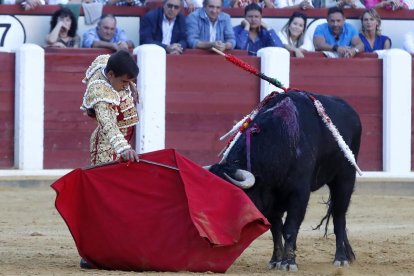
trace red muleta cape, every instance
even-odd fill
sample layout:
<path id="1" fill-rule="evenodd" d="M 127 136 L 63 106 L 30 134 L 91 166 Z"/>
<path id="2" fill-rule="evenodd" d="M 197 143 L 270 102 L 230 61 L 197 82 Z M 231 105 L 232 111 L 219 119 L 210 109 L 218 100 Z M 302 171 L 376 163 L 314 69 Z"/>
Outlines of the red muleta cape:
<path id="1" fill-rule="evenodd" d="M 57 192 L 55 206 L 65 221 L 74 239 L 80 256 L 97 268 L 133 271 L 160 271 L 225 272 L 251 242 L 270 228 L 270 224 L 241 189 L 225 181 L 197 165 L 174 150 L 168 149 L 140 155 L 142 159 L 149 160 L 178 168 L 178 170 L 141 162 L 135 163 L 119 163 L 88 169 L 76 169 L 56 181 L 51 187 Z"/>

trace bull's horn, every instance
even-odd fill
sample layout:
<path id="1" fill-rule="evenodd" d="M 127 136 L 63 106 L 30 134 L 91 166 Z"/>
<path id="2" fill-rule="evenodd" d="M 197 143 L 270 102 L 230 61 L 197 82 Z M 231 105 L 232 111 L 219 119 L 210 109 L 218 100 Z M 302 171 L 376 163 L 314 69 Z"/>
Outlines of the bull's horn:
<path id="1" fill-rule="evenodd" d="M 255 182 L 255 178 L 253 174 L 248 171 L 244 170 L 238 169 L 235 174 L 235 179 L 224 173 L 225 177 L 232 183 L 237 186 L 243 189 L 247 189 L 251 188 L 254 184 Z"/>
<path id="2" fill-rule="evenodd" d="M 203 166 L 204 169 L 209 170 L 211 166 L 212 165 L 206 165 L 208 166 Z"/>

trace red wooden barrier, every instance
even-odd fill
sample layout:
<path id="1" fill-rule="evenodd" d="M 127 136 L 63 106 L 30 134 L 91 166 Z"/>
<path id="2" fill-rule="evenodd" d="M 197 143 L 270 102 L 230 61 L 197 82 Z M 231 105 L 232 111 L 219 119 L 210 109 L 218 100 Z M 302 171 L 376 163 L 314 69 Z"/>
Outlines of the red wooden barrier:
<path id="1" fill-rule="evenodd" d="M 249 74 L 225 61 L 221 57 L 212 55 L 207 57 L 203 56 L 179 57 L 168 56 L 167 71 L 167 147 L 177 148 L 192 159 L 202 164 L 217 162 L 217 154 L 227 143 L 221 142 L 217 139 L 233 126 L 234 122 L 240 120 L 257 105 L 259 96 L 259 79 Z M 337 95 L 348 101 L 360 114 L 363 126 L 363 134 L 359 161 L 360 167 L 364 170 L 382 170 L 382 62 L 373 55 L 364 55 L 365 58 L 346 59 L 326 59 L 319 53 L 311 53 L 304 59 L 291 58 L 291 87 L 323 94 Z M 259 58 L 251 57 L 241 58 L 254 66 L 260 68 Z"/>
<path id="2" fill-rule="evenodd" d="M 12 168 L 14 165 L 14 99 L 15 71 L 15 53 L 8 53 L 0 52 L 0 63 L 1 67 L 0 80 L 0 168 Z"/>
<path id="3" fill-rule="evenodd" d="M 89 138 L 91 133 L 96 126 L 95 121 L 89 117 L 80 110 L 82 99 L 86 86 L 81 82 L 84 77 L 85 71 L 97 55 L 111 52 L 93 49 L 74 49 L 70 50 L 58 49 L 47 49 L 45 55 L 45 104 L 44 125 L 45 129 L 44 134 L 44 168 L 48 169 L 59 168 L 71 168 L 89 165 Z"/>
<path id="4" fill-rule="evenodd" d="M 187 54 L 183 56 L 167 56 L 167 104 L 166 137 L 166 147 L 176 148 L 191 159 L 203 165 L 219 161 L 217 155 L 226 144 L 226 141 L 219 141 L 219 137 L 226 133 L 233 125 L 253 109 L 258 102 L 259 96 L 259 79 L 245 72 L 226 61 L 220 56 L 212 53 L 200 55 Z M 255 57 L 251 57 L 239 52 L 235 51 L 241 58 L 255 67 L 260 68 L 260 60 Z"/>
<path id="5" fill-rule="evenodd" d="M 359 114 L 361 118 L 363 129 L 359 162 L 360 166 L 363 170 L 367 170 L 382 171 L 382 79 L 382 60 L 367 57 L 369 58 L 337 59 L 317 58 L 291 59 L 291 87 L 312 91 L 319 93 L 340 96 L 353 106 Z"/>
<path id="6" fill-rule="evenodd" d="M 166 147 L 176 148 L 191 159 L 203 165 L 219 161 L 217 155 L 228 141 L 219 141 L 219 137 L 230 129 L 233 125 L 257 105 L 259 96 L 259 79 L 226 61 L 222 57 L 215 54 L 188 50 L 184 56 L 167 56 Z M 45 117 L 44 168 L 70 168 L 88 165 L 89 136 L 96 123 L 79 110 L 85 88 L 81 81 L 88 66 L 96 56 L 107 52 L 101 50 L 87 49 L 66 50 L 46 49 L 45 98 Z M 362 144 L 359 159 L 359 166 L 364 170 L 382 170 L 382 62 L 376 58 L 328 59 L 314 53 L 303 59 L 291 58 L 291 87 L 322 93 L 337 95 L 346 99 L 361 115 L 363 126 Z M 7 120 L 0 122 L 0 130 L 9 129 L 7 139 L 3 139 L 3 130 L 1 142 L 8 140 L 1 150 L 1 168 L 11 167 L 13 163 L 13 118 L 14 54 L 0 54 L 0 60 L 12 68 L 1 73 L 8 78 L 8 89 L 3 88 L 6 82 L 0 81 L 0 95 L 7 95 L 7 101 L 0 101 L 1 113 Z M 260 59 L 248 56 L 241 52 L 233 52 L 254 67 L 260 68 Z M 3 155 L 4 149 L 8 149 L 8 153 Z"/>

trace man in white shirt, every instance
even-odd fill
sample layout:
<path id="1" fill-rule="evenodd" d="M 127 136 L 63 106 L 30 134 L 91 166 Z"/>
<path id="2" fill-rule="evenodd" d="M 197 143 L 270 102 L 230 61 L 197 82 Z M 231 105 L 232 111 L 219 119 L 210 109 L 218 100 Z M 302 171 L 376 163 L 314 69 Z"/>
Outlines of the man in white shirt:
<path id="1" fill-rule="evenodd" d="M 414 54 L 414 32 L 409 32 L 404 35 L 403 49 L 412 54 Z"/>
<path id="2" fill-rule="evenodd" d="M 275 0 L 274 3 L 274 7 L 277 8 L 299 8 L 305 10 L 314 8 L 314 7 L 311 0 Z"/>

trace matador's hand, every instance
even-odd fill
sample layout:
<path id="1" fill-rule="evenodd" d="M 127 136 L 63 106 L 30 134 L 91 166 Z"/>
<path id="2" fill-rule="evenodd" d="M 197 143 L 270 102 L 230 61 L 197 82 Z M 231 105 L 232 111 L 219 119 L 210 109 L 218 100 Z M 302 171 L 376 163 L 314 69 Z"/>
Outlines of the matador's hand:
<path id="1" fill-rule="evenodd" d="M 125 149 L 120 155 L 122 160 L 124 161 L 139 162 L 139 157 L 135 150 L 131 149 Z"/>
<path id="2" fill-rule="evenodd" d="M 132 96 L 136 104 L 137 103 L 138 105 L 139 101 L 139 94 L 135 83 L 131 81 L 130 80 L 129 86 Z"/>

